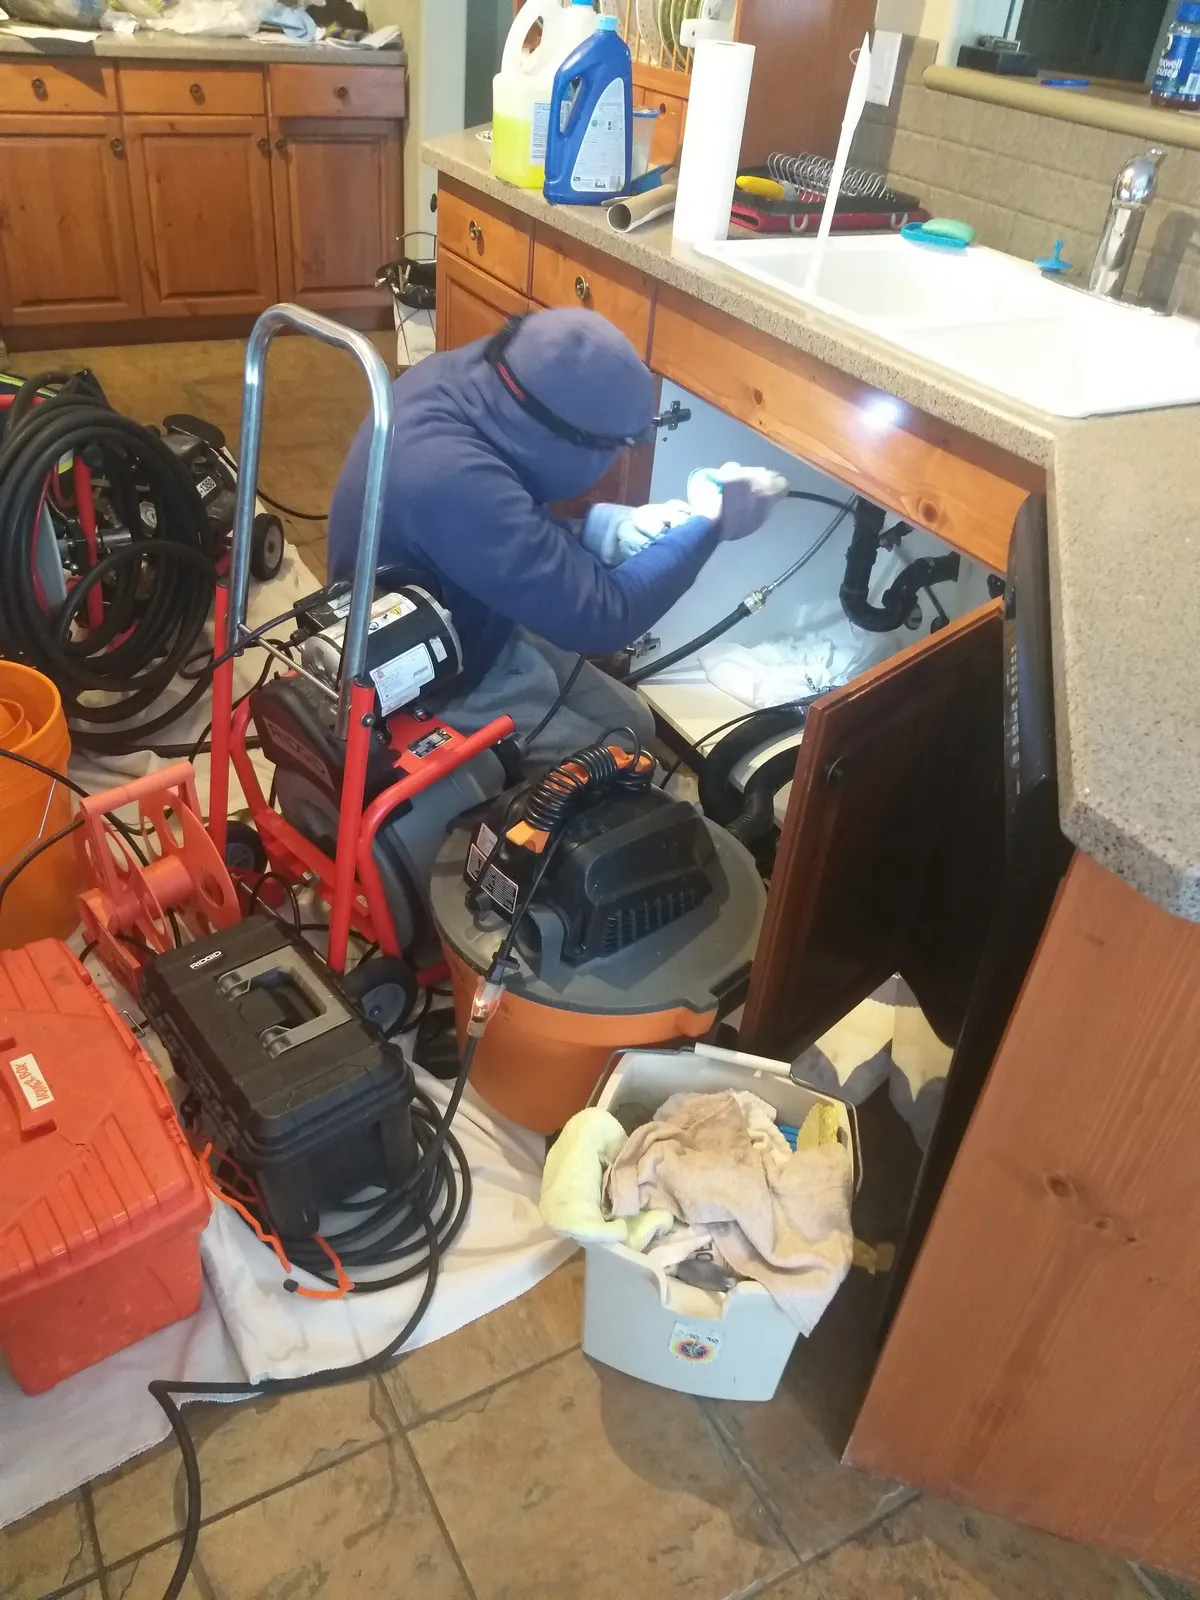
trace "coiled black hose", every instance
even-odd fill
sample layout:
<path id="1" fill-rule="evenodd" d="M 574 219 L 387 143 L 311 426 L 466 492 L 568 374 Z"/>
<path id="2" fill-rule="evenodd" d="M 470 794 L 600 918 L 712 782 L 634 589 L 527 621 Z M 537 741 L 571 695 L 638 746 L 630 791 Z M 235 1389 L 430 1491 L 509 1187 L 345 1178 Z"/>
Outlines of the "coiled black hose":
<path id="1" fill-rule="evenodd" d="M 535 783 L 525 796 L 521 806 L 522 819 L 537 831 L 554 835 L 579 808 L 585 798 L 606 790 L 621 789 L 636 792 L 646 790 L 652 781 L 654 762 L 644 758 L 640 744 L 630 728 L 608 730 L 601 741 L 573 753 L 568 760 L 553 768 Z M 615 750 L 607 742 L 613 733 L 627 733 L 633 744 L 633 760 L 621 764 Z"/>
<path id="2" fill-rule="evenodd" d="M 215 580 L 212 538 L 200 499 L 185 468 L 154 433 L 108 407 L 92 384 L 70 382 L 35 408 L 33 395 L 64 376 L 53 372 L 27 381 L 9 409 L 0 454 L 0 652 L 31 664 L 57 684 L 76 744 L 97 749 L 129 744 L 130 734 L 103 731 L 114 724 L 143 716 L 194 652 L 208 617 Z M 104 479 L 112 513 L 134 536 L 94 565 L 56 618 L 49 618 L 38 593 L 34 560 L 47 484 L 65 455 L 75 454 Z M 77 637 L 70 635 L 85 596 L 102 583 L 105 605 L 102 623 Z M 137 744 L 184 713 L 209 686 L 206 676 L 171 710 L 138 726 Z"/>

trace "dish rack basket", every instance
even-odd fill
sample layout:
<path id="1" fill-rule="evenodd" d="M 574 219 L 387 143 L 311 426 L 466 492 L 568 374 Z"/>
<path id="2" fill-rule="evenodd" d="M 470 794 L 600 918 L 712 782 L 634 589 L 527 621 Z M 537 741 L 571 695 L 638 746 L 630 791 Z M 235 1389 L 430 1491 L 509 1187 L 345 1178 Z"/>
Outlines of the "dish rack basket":
<path id="1" fill-rule="evenodd" d="M 808 153 L 796 155 L 773 153 L 768 157 L 767 168 L 769 175 L 777 181 L 798 191 L 800 196 L 823 200 L 828 193 L 834 163 L 831 158 Z M 901 196 L 889 188 L 886 175 L 869 168 L 846 165 L 838 198 L 878 201 L 888 208 L 909 201 L 909 197 Z"/>

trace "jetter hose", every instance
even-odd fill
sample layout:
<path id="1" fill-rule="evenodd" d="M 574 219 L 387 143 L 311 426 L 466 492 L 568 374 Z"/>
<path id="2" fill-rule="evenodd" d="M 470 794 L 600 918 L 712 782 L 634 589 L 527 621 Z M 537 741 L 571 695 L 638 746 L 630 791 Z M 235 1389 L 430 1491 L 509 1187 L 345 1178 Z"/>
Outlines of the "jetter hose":
<path id="1" fill-rule="evenodd" d="M 184 698 L 158 717 L 140 721 L 135 735 L 113 726 L 146 713 L 195 650 L 208 618 L 215 580 L 212 541 L 202 504 L 187 471 L 152 431 L 112 410 L 84 374 L 63 383 L 63 374 L 41 374 L 24 384 L 9 409 L 0 455 L 0 653 L 22 660 L 51 678 L 61 693 L 75 744 L 91 749 L 141 748 L 155 732 L 186 712 L 207 689 L 210 675 L 203 674 Z M 80 563 L 82 578 L 57 610 L 42 595 L 36 559 L 48 503 L 61 531 L 64 520 L 80 529 L 79 545 L 91 547 Z M 90 491 L 99 484 L 115 524 L 127 531 L 126 540 L 102 556 L 103 531 L 96 528 Z M 62 458 L 74 458 L 74 505 L 62 503 Z M 33 403 L 40 389 L 64 384 L 40 404 Z"/>

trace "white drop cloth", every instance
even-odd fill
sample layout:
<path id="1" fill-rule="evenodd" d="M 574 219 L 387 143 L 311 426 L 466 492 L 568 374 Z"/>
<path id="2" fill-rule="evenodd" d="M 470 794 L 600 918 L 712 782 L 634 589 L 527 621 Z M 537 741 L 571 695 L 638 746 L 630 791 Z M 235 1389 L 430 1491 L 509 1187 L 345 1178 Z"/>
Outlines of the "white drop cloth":
<path id="1" fill-rule="evenodd" d="M 219 1206 L 201 1241 L 207 1284 L 198 1316 L 167 1329 L 60 1384 L 43 1396 L 26 1396 L 0 1368 L 0 1528 L 158 1443 L 168 1432 L 166 1418 L 145 1390 L 150 1379 L 166 1377 L 219 1381 L 295 1376 L 360 1360 L 385 1345 L 406 1321 L 421 1293 L 422 1281 L 373 1295 L 332 1302 L 301 1301 L 283 1291 L 279 1265 L 226 1206 Z M 553 1235 L 540 1221 L 537 1205 L 545 1141 L 490 1113 L 468 1090 L 453 1127 L 469 1161 L 474 1190 L 468 1223 L 445 1259 L 432 1304 L 407 1349 L 430 1343 L 525 1293 L 574 1252 L 575 1243 Z M 449 1089 L 417 1069 L 418 1084 L 442 1107 Z"/>
<path id="2" fill-rule="evenodd" d="M 223 1381 L 295 1376 L 355 1362 L 382 1348 L 406 1322 L 422 1292 L 423 1280 L 375 1295 L 330 1302 L 305 1301 L 285 1293 L 277 1260 L 225 1206 L 219 1206 L 200 1242 L 207 1281 L 199 1312 L 36 1397 L 24 1395 L 0 1363 L 0 1528 L 157 1444 L 169 1432 L 166 1418 L 145 1390 L 153 1378 Z M 545 1140 L 491 1113 L 468 1090 L 453 1125 L 469 1163 L 474 1190 L 468 1222 L 444 1260 L 434 1299 L 407 1349 L 427 1344 L 498 1308 L 528 1290 L 573 1253 L 576 1245 L 549 1232 L 537 1213 Z M 279 576 L 269 584 L 252 583 L 247 617 L 254 627 L 282 612 L 321 585 L 289 546 Z M 168 764 L 152 754 L 100 759 L 77 751 L 70 774 L 91 791 L 103 790 Z M 187 716 L 155 736 L 164 744 L 197 741 L 211 714 L 207 693 Z M 235 665 L 235 698 L 250 689 L 263 667 L 263 652 L 251 648 Z M 93 961 L 89 968 L 116 1007 L 135 1019 L 140 1010 Z M 449 1087 L 416 1070 L 418 1082 L 440 1108 L 446 1104 Z M 147 1033 L 144 1044 L 169 1079 L 171 1069 L 157 1038 Z M 207 813 L 208 758 L 196 762 L 200 804 Z M 272 765 L 254 755 L 266 791 Z M 243 804 L 235 781 L 230 794 L 231 812 Z"/>

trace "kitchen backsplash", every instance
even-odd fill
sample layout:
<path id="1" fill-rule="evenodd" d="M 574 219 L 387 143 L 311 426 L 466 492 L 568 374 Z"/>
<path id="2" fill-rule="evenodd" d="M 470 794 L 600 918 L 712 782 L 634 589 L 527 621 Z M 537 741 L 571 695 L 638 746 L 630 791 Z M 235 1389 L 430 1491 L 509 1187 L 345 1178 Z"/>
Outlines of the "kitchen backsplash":
<path id="1" fill-rule="evenodd" d="M 976 228 L 980 243 L 1031 259 L 1049 253 L 1056 237 L 1064 239 L 1064 257 L 1085 269 L 1090 264 L 1105 217 L 1115 175 L 1127 157 L 1153 142 L 924 88 L 921 77 L 933 60 L 937 45 L 923 39 L 907 39 L 903 80 L 889 107 L 867 106 L 855 141 L 854 160 L 886 172 L 895 188 L 915 194 L 933 214 L 962 218 Z M 1160 171 L 1159 195 L 1147 215 L 1129 281 L 1130 291 L 1154 304 L 1200 317 L 1200 152 L 1169 146 Z"/>

